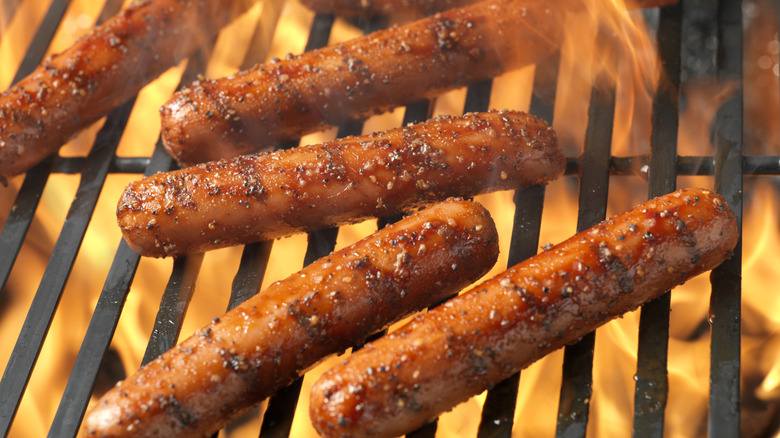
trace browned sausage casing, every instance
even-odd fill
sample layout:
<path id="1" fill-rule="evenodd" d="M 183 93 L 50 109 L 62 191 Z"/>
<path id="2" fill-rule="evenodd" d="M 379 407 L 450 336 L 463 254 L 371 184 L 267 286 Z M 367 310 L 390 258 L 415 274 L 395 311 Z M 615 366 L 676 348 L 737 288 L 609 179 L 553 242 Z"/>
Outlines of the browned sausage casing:
<path id="1" fill-rule="evenodd" d="M 478 204 L 461 200 L 450 200 L 435 205 L 385 228 L 355 244 L 319 260 L 283 281 L 274 284 L 213 322 L 121 383 L 102 398 L 86 418 L 83 430 L 87 436 L 206 436 L 296 378 L 323 358 L 363 342 L 368 335 L 413 312 L 433 304 L 477 280 L 491 268 L 498 255 L 497 232 L 488 212 Z"/>
<path id="2" fill-rule="evenodd" d="M 515 373 L 550 352 L 575 341 L 604 323 L 651 300 L 691 277 L 713 268 L 728 258 L 738 239 L 736 219 L 722 197 L 706 190 L 683 190 L 650 201 L 574 236 L 566 241 L 525 261 L 418 317 L 396 331 L 369 344 L 323 375 L 311 392 L 311 419 L 322 437 L 389 437 L 404 434 Z"/>
<path id="3" fill-rule="evenodd" d="M 373 33 L 351 41 L 261 65 L 225 78 L 197 82 L 177 93 L 161 110 L 163 137 L 167 150 L 180 164 L 185 165 L 225 158 L 269 148 L 274 145 L 347 120 L 362 118 L 426 98 L 539 61 L 557 47 L 561 26 L 559 14 L 545 2 L 526 0 L 488 0 L 467 7 L 454 9 L 428 18 Z"/>
<path id="4" fill-rule="evenodd" d="M 146 84 L 190 54 L 216 34 L 218 30 L 249 7 L 255 0 L 155 0 L 143 1 L 137 0 L 114 17 L 93 30 L 64 52 L 48 57 L 34 72 L 0 95 L 0 180 L 22 173 L 54 152 L 81 129 L 94 122 L 133 96 Z"/>
<path id="5" fill-rule="evenodd" d="M 327 13 L 345 16 L 373 16 L 378 15 L 418 17 L 457 7 L 461 7 L 476 2 L 476 0 L 353 0 L 301 0 L 301 3 L 317 13 Z"/>
<path id="6" fill-rule="evenodd" d="M 440 117 L 430 121 L 371 135 L 351 137 L 322 144 L 208 163 L 172 172 L 154 175 L 130 184 L 120 200 L 117 215 L 125 239 L 134 250 L 145 256 L 173 256 L 281 237 L 295 233 L 356 222 L 409 210 L 454 196 L 467 197 L 486 192 L 541 184 L 557 177 L 564 171 L 565 158 L 558 148 L 555 133 L 541 120 L 521 112 L 493 111 L 453 117 Z"/>

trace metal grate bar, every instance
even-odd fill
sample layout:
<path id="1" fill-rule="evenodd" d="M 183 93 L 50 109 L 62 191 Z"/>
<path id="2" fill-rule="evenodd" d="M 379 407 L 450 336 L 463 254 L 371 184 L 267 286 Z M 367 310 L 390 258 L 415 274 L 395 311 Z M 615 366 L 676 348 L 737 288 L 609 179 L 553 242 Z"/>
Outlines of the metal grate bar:
<path id="1" fill-rule="evenodd" d="M 50 159 L 30 169 L 26 175 L 13 206 L 0 233 L 0 245 L 3 249 L 0 259 L 0 295 L 4 289 L 33 219 L 47 181 L 49 174 Z"/>
<path id="2" fill-rule="evenodd" d="M 107 352 L 139 262 L 141 258 L 127 246 L 125 242 L 121 241 L 89 325 L 50 430 L 50 436 L 75 436 L 77 432 L 88 403 L 103 360 Z M 146 164 L 146 175 L 173 168 L 175 164 L 158 139 L 155 150 L 151 158 L 146 158 L 139 163 Z M 192 56 L 180 83 L 190 83 L 203 68 L 205 62 L 202 51 Z M 110 12 L 109 6 L 104 6 L 102 16 Z M 118 3 L 110 0 L 112 4 Z"/>
<path id="3" fill-rule="evenodd" d="M 661 10 L 657 41 L 663 77 L 653 99 L 650 167 L 648 184 L 650 197 L 655 197 L 674 191 L 676 184 L 677 135 L 679 122 L 679 102 L 681 53 L 681 6 L 677 4 Z M 667 293 L 642 307 L 640 317 L 638 340 L 637 365 L 634 405 L 634 422 L 633 433 L 635 437 L 661 438 L 663 434 L 665 408 L 667 403 L 668 387 L 667 375 L 670 293 Z"/>
<path id="4" fill-rule="evenodd" d="M 261 430 L 260 437 L 288 437 L 289 435 L 303 379 L 299 378 L 291 385 L 283 389 L 269 399 Z M 305 267 L 322 257 L 326 256 L 334 250 L 338 231 L 335 227 L 314 232 L 308 234 L 308 246 L 304 261 Z M 358 126 L 348 126 L 346 130 L 354 132 Z M 339 131 L 340 137 L 351 134 Z"/>
<path id="5" fill-rule="evenodd" d="M 14 85 L 35 70 L 44 58 L 47 49 L 70 3 L 70 0 L 54 0 L 51 4 L 28 49 L 12 82 Z"/>
<path id="6" fill-rule="evenodd" d="M 228 307 L 228 311 L 247 299 L 259 292 L 262 285 L 263 278 L 265 274 L 272 247 L 273 241 L 265 241 L 246 245 L 244 248 L 238 270 L 233 282 Z"/>
<path id="7" fill-rule="evenodd" d="M 49 432 L 49 436 L 58 437 L 76 436 L 95 384 L 101 363 L 108 349 L 139 262 L 140 256 L 129 248 L 126 243 L 122 241 L 113 262 L 75 362 Z"/>
<path id="8" fill-rule="evenodd" d="M 260 437 L 286 437 L 290 435 L 290 431 L 303 379 L 299 378 L 289 386 L 279 391 L 269 399 L 260 432 Z M 304 261 L 305 266 L 330 253 L 335 247 L 338 229 L 328 229 L 309 233 L 307 250 Z M 319 14 L 315 17 L 315 21 L 306 46 L 306 50 L 312 50 L 327 44 L 334 17 Z M 340 126 L 337 134 L 339 138 L 352 135 L 359 135 L 362 131 L 363 122 L 351 122 Z M 373 18 L 359 24 L 365 34 L 387 26 L 386 18 Z"/>
<path id="9" fill-rule="evenodd" d="M 678 156 L 675 163 L 668 164 L 676 167 L 675 172 L 678 175 L 698 175 L 702 176 L 715 175 L 719 163 L 714 156 Z M 736 163 L 741 161 L 742 174 L 746 176 L 769 176 L 780 175 L 780 158 L 776 156 L 744 156 L 736 159 Z M 619 157 L 611 157 L 610 171 L 612 175 L 636 175 L 636 170 L 650 164 L 649 156 L 641 155 L 642 156 Z M 576 175 L 577 163 L 575 158 L 569 158 L 567 165 L 567 175 Z"/>
<path id="10" fill-rule="evenodd" d="M 740 393 L 741 257 L 742 244 L 741 237 L 734 251 L 734 256 L 712 271 L 710 277 L 712 284 L 709 319 L 711 324 L 710 389 L 710 412 L 708 431 L 711 437 L 729 437 L 738 436 L 740 432 Z M 742 200 L 743 178 L 741 165 L 743 134 L 742 69 L 742 5 L 740 0 L 720 0 L 718 14 L 718 32 L 719 50 L 717 60 L 717 80 L 722 83 L 730 82 L 739 84 L 739 91 L 721 107 L 717 114 L 715 132 L 716 159 L 715 190 L 724 196 L 736 215 L 740 229 L 742 225 Z"/>
<path id="11" fill-rule="evenodd" d="M 609 181 L 609 164 L 616 96 L 614 86 L 608 82 L 607 78 L 602 75 L 597 78 L 592 91 L 589 112 L 589 119 L 583 155 L 581 160 L 578 222 L 576 231 L 582 231 L 603 220 L 606 215 L 607 198 Z M 556 433 L 556 437 L 584 437 L 586 432 L 591 394 L 593 353 L 596 333 L 590 333 L 577 343 L 564 348 L 563 377 L 561 389 Z M 604 47 L 615 47 L 607 41 L 610 37 L 604 29 L 600 29 L 597 36 L 597 45 Z M 613 53 L 605 55 L 603 62 L 613 71 L 617 64 L 617 56 Z"/>
<path id="12" fill-rule="evenodd" d="M 28 171 L 15 201 L 14 207 L 9 214 L 0 236 L 0 243 L 4 249 L 3 255 L 0 259 L 0 291 L 4 288 L 33 219 L 39 202 L 51 171 L 53 158 L 51 157 Z M 44 21 L 38 30 L 31 45 L 26 54 L 25 59 L 17 70 L 13 83 L 17 82 L 31 73 L 42 60 L 67 7 L 67 1 L 64 6 L 51 6 Z M 102 8 L 101 17 L 115 12 L 118 8 L 116 0 L 111 0 Z M 79 160 L 72 173 L 78 173 L 82 171 L 85 161 L 83 157 Z M 52 25 L 54 30 L 50 29 L 44 29 L 44 25 Z"/>
<path id="13" fill-rule="evenodd" d="M 463 113 L 473 112 L 479 112 L 486 111 L 489 107 L 493 81 L 490 79 L 484 80 L 468 86 Z"/>
<path id="14" fill-rule="evenodd" d="M 107 175 L 110 159 L 118 145 L 119 135 L 123 130 L 135 99 L 132 99 L 112 113 L 99 133 L 87 160 L 78 189 L 54 248 L 48 265 L 35 295 L 0 384 L 0 391 L 4 396 L 6 403 L 0 406 L 0 433 L 7 434 L 47 333 L 93 212 L 104 181 Z"/>
<path id="15" fill-rule="evenodd" d="M 538 249 L 545 190 L 545 186 L 536 186 L 523 190 L 517 190 L 514 195 L 515 212 L 508 256 L 507 267 L 511 267 L 537 253 Z M 514 416 L 520 377 L 520 372 L 498 384 L 488 392 L 483 408 L 478 434 L 479 438 L 498 437 L 511 437 L 514 421 Z M 553 121 L 553 106 L 547 103 L 546 98 L 551 98 L 553 103 L 556 90 L 556 81 L 548 82 L 546 75 L 558 70 L 559 53 L 538 65 L 534 79 L 534 91 L 529 112 L 541 117 L 551 125 Z"/>
<path id="16" fill-rule="evenodd" d="M 8 229 L 4 226 L 0 239 L 3 244 L 3 256 L 0 260 L 0 285 L 5 285 L 33 218 L 50 173 L 51 158 L 31 168 L 26 175 L 20 191 L 17 195 L 14 206 L 7 219 L 7 224 L 11 225 Z M 42 60 L 70 1 L 61 1 L 55 0 L 50 6 L 27 51 L 12 81 L 13 85 L 34 71 Z M 14 14 L 19 1 L 5 1 L 2 10 Z"/>
<path id="17" fill-rule="evenodd" d="M 141 363 L 147 364 L 165 352 L 175 347 L 180 333 L 187 308 L 191 300 L 203 258 L 203 254 L 195 254 L 175 259 L 172 272 L 162 297 L 151 335 Z"/>

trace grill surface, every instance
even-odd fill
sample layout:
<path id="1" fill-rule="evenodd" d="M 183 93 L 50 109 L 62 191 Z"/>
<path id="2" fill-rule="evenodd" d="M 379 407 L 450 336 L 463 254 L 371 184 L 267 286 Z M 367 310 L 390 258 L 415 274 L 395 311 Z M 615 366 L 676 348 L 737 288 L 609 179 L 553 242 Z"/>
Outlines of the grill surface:
<path id="1" fill-rule="evenodd" d="M 713 128 L 716 148 L 711 156 L 677 156 L 681 82 L 684 75 L 683 51 L 698 49 L 684 46 L 683 24 L 696 25 L 703 16 L 705 25 L 694 28 L 713 33 L 719 43 L 712 75 L 719 81 L 742 81 L 741 3 L 737 0 L 696 2 L 685 0 L 678 5 L 644 12 L 651 21 L 657 20 L 658 48 L 668 81 L 662 82 L 653 99 L 650 155 L 612 157 L 611 150 L 616 91 L 598 78 L 591 94 L 587 131 L 582 155 L 568 158 L 567 179 L 579 183 L 578 231 L 591 226 L 606 216 L 610 178 L 634 174 L 635 169 L 648 165 L 648 197 L 674 191 L 678 175 L 712 175 L 716 190 L 725 196 L 742 223 L 742 186 L 743 176 L 780 175 L 780 156 L 742 156 L 743 120 L 742 92 L 736 93 L 718 112 Z M 5 286 L 23 246 L 50 174 L 79 174 L 80 183 L 0 383 L 0 433 L 7 436 L 45 340 L 106 179 L 110 173 L 150 174 L 175 167 L 158 142 L 152 157 L 120 157 L 115 153 L 133 107 L 132 100 L 113 112 L 100 130 L 88 155 L 81 157 L 53 157 L 30 171 L 24 179 L 0 235 L 0 284 Z M 74 436 L 83 416 L 140 262 L 138 256 L 120 241 L 50 430 L 50 436 Z M 710 408 L 709 436 L 738 436 L 740 428 L 740 352 L 741 242 L 733 258 L 712 272 L 711 313 L 719 316 L 712 320 Z M 634 436 L 662 437 L 668 389 L 667 369 L 670 293 L 642 308 L 635 389 Z M 556 436 L 584 437 L 588 423 L 595 335 L 565 349 Z M 146 363 L 175 345 L 203 262 L 203 254 L 174 261 L 142 363 Z M 538 252 L 545 188 L 539 187 L 517 192 L 508 264 L 512 265 Z M 508 436 L 512 433 L 519 374 L 488 391 L 478 433 L 481 437 Z M 260 289 L 274 242 L 246 245 L 230 292 L 230 309 Z M 13 82 L 20 80 L 39 64 L 70 2 L 54 0 L 28 49 Z M 301 380 L 268 401 L 260 436 L 288 436 L 301 385 Z M 552 123 L 559 63 L 555 56 L 538 65 L 530 111 Z M 309 234 L 305 265 L 334 249 L 337 229 Z M 489 81 L 469 86 L 463 112 L 487 110 L 493 84 Z M 313 22 L 306 49 L 326 45 L 334 22 L 333 16 L 317 15 Z M 283 3 L 271 0 L 256 31 L 255 42 L 270 38 Z M 419 102 L 406 108 L 404 123 L 426 120 L 433 112 L 433 102 Z M 205 70 L 207 48 L 191 59 L 180 83 L 187 84 Z M 108 0 L 99 18 L 100 22 L 118 11 L 121 1 Z M 21 2 L 4 0 L 2 16 L 7 23 Z M 250 49 L 244 67 L 265 59 L 266 51 Z M 355 22 L 366 32 L 388 25 L 382 20 Z M 341 126 L 339 136 L 361 133 L 362 123 Z M 435 436 L 437 423 L 432 423 L 410 436 Z M 596 43 L 613 37 L 607 32 L 599 32 Z M 616 53 L 607 62 L 618 63 Z"/>

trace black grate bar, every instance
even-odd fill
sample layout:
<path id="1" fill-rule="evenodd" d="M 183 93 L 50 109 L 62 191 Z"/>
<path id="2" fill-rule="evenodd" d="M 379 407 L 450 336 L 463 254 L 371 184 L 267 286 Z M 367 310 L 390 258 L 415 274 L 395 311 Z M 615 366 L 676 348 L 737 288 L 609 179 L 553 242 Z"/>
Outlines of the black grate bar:
<path id="1" fill-rule="evenodd" d="M 271 46 L 270 42 L 272 41 L 281 13 L 286 0 L 268 0 L 263 2 L 263 10 L 255 29 L 253 36 L 249 43 L 246 53 L 242 63 L 239 67 L 241 71 L 246 70 L 258 63 L 264 61 L 267 57 Z"/>
<path id="2" fill-rule="evenodd" d="M 780 175 L 780 158 L 776 156 L 744 156 L 735 158 L 735 162 L 741 162 L 742 174 L 746 176 L 773 176 Z M 715 175 L 718 164 L 717 158 L 710 156 L 677 156 L 675 174 L 680 175 L 697 175 L 702 176 Z M 650 160 L 647 155 L 625 157 L 611 157 L 611 174 L 627 176 L 639 173 L 641 177 L 646 177 L 646 173 L 640 170 L 645 166 L 649 169 Z M 572 175 L 576 174 L 577 162 L 575 158 L 569 158 L 567 165 L 567 174 Z"/>
<path id="3" fill-rule="evenodd" d="M 416 430 L 405 435 L 406 438 L 435 438 L 438 422 L 438 418 L 427 423 Z"/>
<path id="4" fill-rule="evenodd" d="M 52 167 L 57 161 L 57 153 L 32 168 L 27 173 L 18 194 L 13 207 L 8 216 L 0 236 L 0 243 L 3 249 L 3 255 L 0 259 L 0 291 L 4 288 L 33 219 L 39 202 L 51 172 L 60 170 Z M 28 51 L 25 59 L 30 58 L 29 64 L 22 64 L 17 71 L 14 84 L 31 73 L 38 65 L 43 58 L 50 42 L 54 35 L 54 31 L 43 29 L 44 25 L 53 24 L 55 31 L 67 7 L 67 2 L 63 8 L 51 6 Z M 85 157 L 80 157 L 72 164 L 70 173 L 79 173 L 84 169 Z M 116 11 L 118 7 L 109 5 L 118 1 L 110 0 L 104 7 L 101 13 L 101 17 Z"/>
<path id="5" fill-rule="evenodd" d="M 141 258 L 122 241 L 119 246 L 80 349 L 50 430 L 50 436 L 75 436 L 78 430 L 103 360 L 112 340 L 123 307 L 139 262 Z M 150 175 L 160 171 L 172 169 L 176 165 L 159 140 L 151 157 L 143 160 L 146 164 L 145 174 Z M 192 56 L 182 77 L 181 83 L 190 83 L 203 68 L 205 62 L 202 51 Z M 116 1 L 110 0 L 104 7 L 101 16 L 112 14 L 112 9 L 119 6 Z"/>
<path id="6" fill-rule="evenodd" d="M 299 395 L 302 385 L 303 378 L 299 378 L 291 385 L 282 389 L 275 395 L 269 399 L 259 437 L 267 438 L 272 437 L 289 437 L 290 431 Z M 331 228 L 309 233 L 308 238 L 308 245 L 303 265 L 307 266 L 320 258 L 328 255 L 334 250 L 338 232 L 338 228 Z M 340 129 L 339 136 L 351 135 Z M 353 132 L 357 126 L 351 126 Z"/>
<path id="7" fill-rule="evenodd" d="M 17 195 L 14 206 L 7 219 L 7 223 L 13 225 L 7 232 L 4 225 L 0 240 L 3 244 L 4 255 L 0 261 L 0 282 L 4 287 L 33 218 L 50 173 L 51 158 L 33 167 L 26 175 L 20 191 Z M 34 71 L 43 59 L 47 49 L 66 11 L 69 1 L 56 0 L 51 4 L 25 55 L 12 81 L 13 85 Z M 5 0 L 3 4 L 3 12 L 8 11 L 12 15 L 20 2 L 16 0 Z M 81 167 L 76 172 L 81 172 Z"/>
<path id="8" fill-rule="evenodd" d="M 515 210 L 507 264 L 508 268 L 536 254 L 538 249 L 545 190 L 544 186 L 535 186 L 530 188 L 516 191 L 514 197 Z M 517 373 L 498 384 L 488 392 L 483 408 L 477 436 L 481 438 L 511 437 L 514 421 L 514 416 L 521 373 Z M 551 56 L 538 66 L 534 78 L 534 91 L 529 112 L 543 118 L 551 125 L 553 121 L 553 108 L 542 96 L 554 99 L 556 91 L 556 81 L 549 82 L 541 72 L 557 72 L 559 56 Z"/>
<path id="9" fill-rule="evenodd" d="M 128 119 L 134 100 L 133 98 L 112 113 L 98 134 L 94 145 L 88 156 L 77 192 L 67 214 L 65 222 L 53 249 L 51 257 L 35 295 L 0 384 L 0 392 L 4 398 L 4 402 L 0 407 L 0 434 L 7 434 L 49 328 L 96 204 L 104 181 L 107 175 L 110 159 L 117 147 L 120 135 Z"/>
<path id="10" fill-rule="evenodd" d="M 96 22 L 98 24 L 104 23 L 113 17 L 118 14 L 121 9 L 123 4 L 123 0 L 106 0 L 103 6 Z"/>
<path id="11" fill-rule="evenodd" d="M 539 242 L 539 237 L 545 190 L 544 186 L 535 186 L 530 188 L 516 191 L 514 195 L 515 213 L 507 266 L 511 267 L 523 260 L 536 254 Z M 514 421 L 514 416 L 519 383 L 521 373 L 517 373 L 497 384 L 487 394 L 483 409 L 477 437 L 481 438 L 504 437 L 511 437 Z"/>
<path id="12" fill-rule="evenodd" d="M 40 65 L 66 11 L 70 3 L 70 0 L 53 0 L 26 53 L 22 61 L 12 82 L 14 84 L 30 74 Z"/>
<path id="13" fill-rule="evenodd" d="M 273 241 L 265 241 L 245 245 L 242 255 L 237 273 L 232 284 L 231 295 L 229 300 L 228 311 L 260 291 L 273 244 Z"/>
<path id="14" fill-rule="evenodd" d="M 70 4 L 70 0 L 53 0 L 30 45 L 22 61 L 12 82 L 14 84 L 30 74 L 40 65 L 51 42 Z M 107 0 L 102 9 L 97 21 L 98 24 L 102 23 L 116 14 L 120 9 L 122 4 L 122 0 Z M 4 0 L 3 8 L 5 11 L 8 4 L 13 5 L 12 14 L 21 0 Z M 2 23 L 0 23 L 0 30 L 3 28 Z"/>
<path id="15" fill-rule="evenodd" d="M 674 191 L 676 187 L 677 134 L 679 123 L 679 99 L 681 64 L 681 35 L 682 7 L 678 4 L 661 9 L 657 37 L 662 77 L 653 99 L 650 168 L 648 176 L 649 197 L 655 197 Z M 668 396 L 668 377 L 667 372 L 670 301 L 671 293 L 667 293 L 641 308 L 638 337 L 637 370 L 635 375 L 634 418 L 633 437 L 663 438 L 664 414 Z"/>
<path id="16" fill-rule="evenodd" d="M 260 291 L 273 245 L 273 240 L 248 244 L 244 247 L 238 271 L 232 283 L 231 294 L 228 305 L 228 311 Z M 271 4 L 273 11 L 269 14 L 263 13 L 257 26 L 245 58 L 240 68 L 244 70 L 250 68 L 255 64 L 264 60 L 267 56 L 269 44 L 273 36 L 284 2 L 276 1 Z M 332 15 L 316 14 L 312 23 L 310 35 L 307 41 L 306 50 L 324 46 L 327 42 L 334 19 Z M 271 15 L 270 19 L 264 18 Z"/>
<path id="17" fill-rule="evenodd" d="M 197 278 L 203 259 L 203 254 L 195 254 L 175 259 L 171 275 L 164 291 L 150 338 L 141 363 L 147 364 L 165 352 L 175 347 L 187 309 L 193 295 Z"/>
<path id="18" fill-rule="evenodd" d="M 487 79 L 468 86 L 464 106 L 463 113 L 486 111 L 489 107 L 491 93 L 492 89 L 493 81 L 492 79 Z"/>
<path id="19" fill-rule="evenodd" d="M 603 74 L 597 77 L 592 91 L 589 112 L 589 118 L 580 170 L 579 212 L 578 216 L 577 231 L 582 231 L 600 222 L 606 215 L 607 200 L 609 180 L 609 166 L 616 96 L 614 87 Z M 577 343 L 566 347 L 564 351 L 563 374 L 559 405 L 556 434 L 558 438 L 584 437 L 586 432 L 592 388 L 592 366 L 595 337 L 595 333 L 590 333 Z M 601 28 L 597 35 L 597 45 L 604 47 L 615 47 L 606 29 Z M 603 63 L 613 72 L 617 65 L 617 58 L 614 53 L 607 53 Z"/>
<path id="20" fill-rule="evenodd" d="M 195 254 L 174 260 L 174 265 L 162 297 L 160 307 L 156 316 L 154 326 L 142 360 L 142 364 L 148 363 L 169 349 L 173 348 L 180 333 L 186 310 L 190 302 L 203 258 L 203 254 Z M 205 70 L 207 53 L 211 53 L 216 40 L 214 37 L 207 46 L 196 52 L 190 60 L 186 69 L 179 83 L 179 89 L 195 80 L 199 74 Z M 162 171 L 168 171 L 176 169 L 177 165 L 171 156 L 164 151 L 161 138 L 158 138 L 154 155 L 144 175 L 149 175 Z"/>
<path id="21" fill-rule="evenodd" d="M 3 249 L 0 259 L 0 294 L 2 294 L 18 255 L 32 222 L 50 173 L 51 158 L 31 168 L 27 173 L 11 210 L 0 233 L 0 245 Z"/>
<path id="22" fill-rule="evenodd" d="M 633 156 L 611 156 L 610 161 L 610 175 L 615 176 L 638 176 L 647 180 L 647 170 L 650 166 L 650 155 L 635 155 Z M 677 156 L 675 173 L 679 176 L 710 176 L 715 174 L 717 165 L 716 158 L 711 156 Z M 742 164 L 742 175 L 747 176 L 775 176 L 780 175 L 780 158 L 776 156 L 743 156 L 741 160 Z M 110 173 L 137 174 L 142 173 L 151 161 L 149 157 L 116 157 L 111 161 Z M 84 157 L 54 157 L 54 161 L 46 166 L 54 173 L 78 174 L 83 167 Z M 579 174 L 579 157 L 568 157 L 565 175 L 574 176 Z M 28 201 L 24 197 L 16 203 L 23 204 Z M 412 118 L 421 121 L 426 119 Z"/>
<path id="23" fill-rule="evenodd" d="M 735 255 L 711 272 L 712 293 L 710 303 L 711 338 L 709 412 L 708 432 L 710 437 L 731 437 L 740 435 L 740 400 L 741 294 L 741 260 L 742 244 L 741 238 L 734 251 Z M 719 109 L 716 118 L 715 136 L 716 158 L 715 190 L 724 196 L 736 215 L 741 230 L 742 221 L 743 181 L 741 161 L 743 138 L 742 66 L 742 5 L 740 0 L 720 0 L 718 14 L 718 36 L 719 48 L 717 60 L 717 80 L 721 83 L 739 83 L 739 91 Z"/>
<path id="24" fill-rule="evenodd" d="M 50 436 L 75 436 L 89 401 L 98 373 L 115 331 L 129 290 L 141 257 L 129 248 L 125 242 L 121 240 L 116 254 L 78 354 L 50 430 Z M 159 142 L 150 160 L 161 168 L 171 166 L 171 159 Z M 150 166 L 147 173 L 155 173 L 154 166 Z"/>
<path id="25" fill-rule="evenodd" d="M 290 436 L 290 431 L 303 380 L 302 376 L 290 385 L 284 388 L 268 399 L 268 403 L 261 427 L 260 434 L 261 438 L 278 437 L 286 437 Z M 331 253 L 335 248 L 338 231 L 337 227 L 316 231 L 308 234 L 308 244 L 303 266 L 307 266 L 318 259 Z M 356 121 L 346 123 L 339 127 L 337 137 L 342 138 L 347 136 L 358 135 L 362 132 L 363 123 Z M 384 27 L 383 19 L 367 21 L 364 26 L 364 33 L 368 33 L 377 28 Z"/>
<path id="26" fill-rule="evenodd" d="M 76 436 L 91 395 L 101 364 L 117 326 L 120 315 L 141 257 L 129 248 L 125 242 L 121 241 L 89 325 L 50 429 L 49 436 L 56 437 L 67 437 Z"/>

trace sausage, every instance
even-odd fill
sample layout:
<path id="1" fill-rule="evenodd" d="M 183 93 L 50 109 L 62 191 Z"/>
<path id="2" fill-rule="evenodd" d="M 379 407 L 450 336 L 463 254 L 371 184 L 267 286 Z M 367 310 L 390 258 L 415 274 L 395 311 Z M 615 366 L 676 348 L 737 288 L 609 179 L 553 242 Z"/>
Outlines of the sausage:
<path id="1" fill-rule="evenodd" d="M 459 116 L 442 116 L 426 122 L 363 136 L 350 137 L 321 144 L 207 163 L 167 173 L 160 173 L 131 183 L 122 195 L 117 208 L 118 223 L 129 246 L 141 255 L 157 257 L 173 256 L 282 237 L 295 233 L 336 226 L 412 210 L 449 197 L 469 197 L 480 193 L 546 183 L 564 172 L 565 160 L 553 131 L 542 119 L 517 111 L 492 111 Z"/>
<path id="2" fill-rule="evenodd" d="M 476 0 L 361 0 L 301 0 L 302 4 L 317 13 L 325 13 L 346 16 L 376 16 L 381 15 L 390 16 L 419 17 L 446 10 L 467 5 L 475 2 Z"/>
<path id="3" fill-rule="evenodd" d="M 316 429 L 324 437 L 389 437 L 404 434 L 524 368 L 543 356 L 582 337 L 608 321 L 649 301 L 691 277 L 713 268 L 729 257 L 738 239 L 736 219 L 722 197 L 706 190 L 693 189 L 679 191 L 647 202 L 627 212 L 605 221 L 521 263 L 414 319 L 395 331 L 367 345 L 324 374 L 314 385 L 311 394 L 310 416 Z"/>
<path id="4" fill-rule="evenodd" d="M 436 303 L 480 278 L 494 265 L 498 254 L 497 231 L 487 211 L 475 202 L 453 199 L 432 206 L 383 229 L 355 244 L 316 261 L 290 277 L 271 286 L 214 321 L 122 382 L 100 399 L 87 416 L 82 429 L 84 437 L 139 436 L 208 436 L 255 404 L 287 385 L 325 357 L 362 343 L 368 335 L 413 312 Z"/>
<path id="5" fill-rule="evenodd" d="M 47 57 L 40 66 L 29 75 L 0 95 L 0 180 L 4 181 L 13 176 L 24 172 L 56 151 L 75 134 L 132 97 L 146 84 L 190 54 L 214 36 L 220 29 L 252 4 L 251 0 L 137 0 L 102 25 L 97 26 L 64 52 Z"/>
<path id="6" fill-rule="evenodd" d="M 160 109 L 163 141 L 167 151 L 183 166 L 254 152 L 351 119 L 359 119 L 426 98 L 536 62 L 554 51 L 558 44 L 561 24 L 557 9 L 536 0 L 487 0 L 467 7 L 454 9 L 417 21 L 375 32 L 350 41 L 263 64 L 224 78 L 198 81 L 178 92 Z"/>

